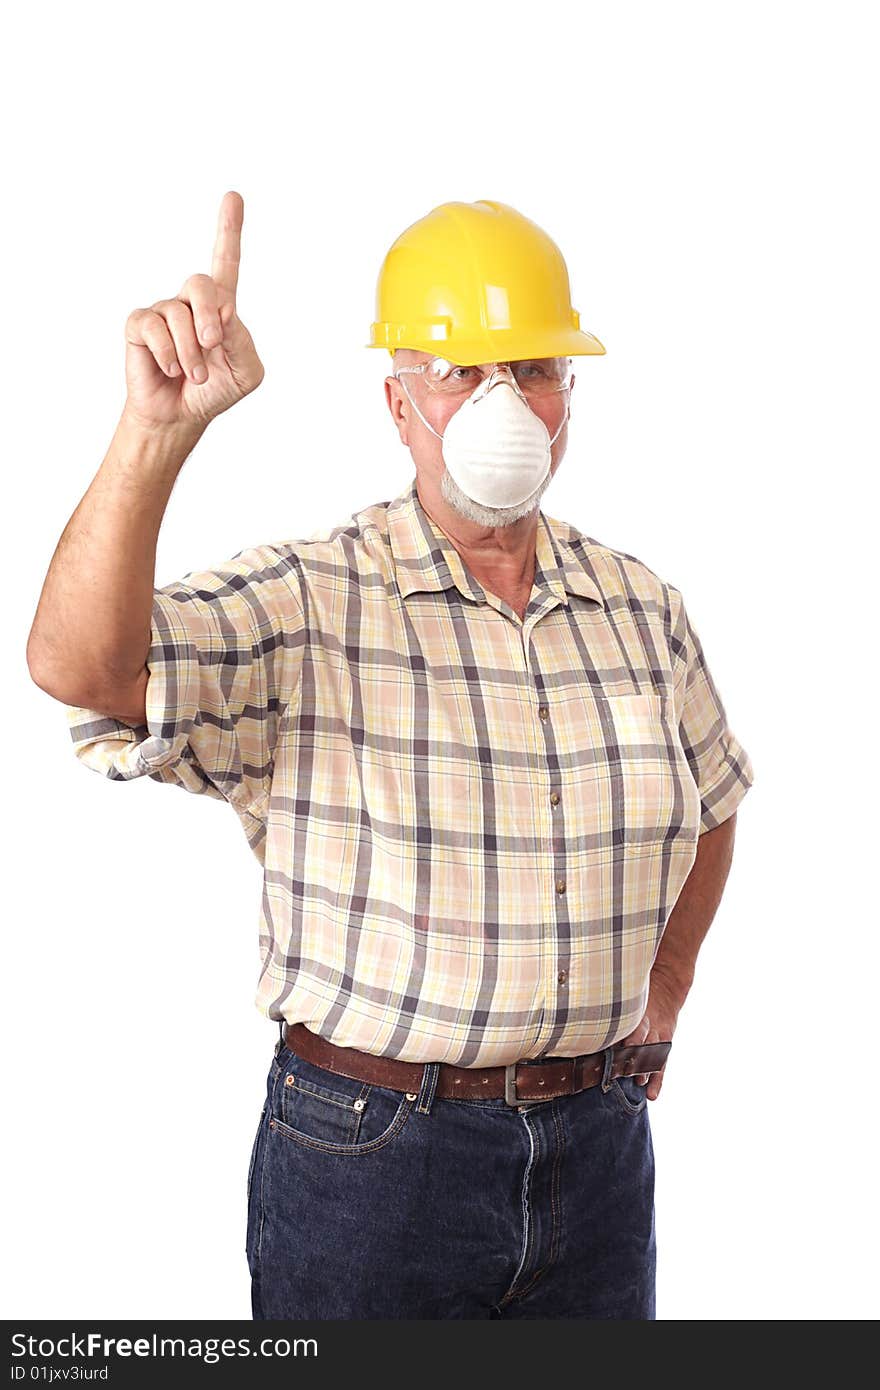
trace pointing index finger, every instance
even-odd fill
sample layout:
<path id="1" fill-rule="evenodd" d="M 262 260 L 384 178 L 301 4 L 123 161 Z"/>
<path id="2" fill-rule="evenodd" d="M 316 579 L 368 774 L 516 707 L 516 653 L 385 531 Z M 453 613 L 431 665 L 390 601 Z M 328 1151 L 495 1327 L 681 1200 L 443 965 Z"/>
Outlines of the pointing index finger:
<path id="1" fill-rule="evenodd" d="M 237 288 L 240 257 L 241 229 L 243 221 L 243 200 L 240 194 L 233 190 L 224 194 L 220 207 L 212 261 L 212 277 L 219 287 L 227 291 L 234 303 Z"/>

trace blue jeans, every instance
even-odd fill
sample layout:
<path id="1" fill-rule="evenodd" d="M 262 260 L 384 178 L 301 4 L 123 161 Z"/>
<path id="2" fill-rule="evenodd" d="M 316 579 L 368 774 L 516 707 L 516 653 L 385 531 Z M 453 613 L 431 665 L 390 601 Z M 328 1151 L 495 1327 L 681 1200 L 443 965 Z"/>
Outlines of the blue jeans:
<path id="1" fill-rule="evenodd" d="M 268 1073 L 266 1099 L 252 1150 L 247 1183 L 247 1252 L 254 1319 L 580 1318 L 641 1320 L 655 1318 L 654 1161 L 645 1089 L 629 1077 L 554 1100 L 511 1107 L 503 1098 L 464 1100 L 436 1098 L 436 1064 L 426 1064 L 418 1094 L 406 1093 L 334 1074 L 303 1059 L 279 1042 Z"/>

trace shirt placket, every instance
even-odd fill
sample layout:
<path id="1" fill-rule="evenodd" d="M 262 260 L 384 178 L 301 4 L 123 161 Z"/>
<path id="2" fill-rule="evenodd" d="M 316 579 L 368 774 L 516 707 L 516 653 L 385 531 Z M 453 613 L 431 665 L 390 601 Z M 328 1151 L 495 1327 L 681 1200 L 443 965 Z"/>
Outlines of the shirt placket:
<path id="1" fill-rule="evenodd" d="M 561 602 L 551 591 L 543 590 L 537 600 L 532 600 L 521 628 L 521 649 L 534 715 L 531 725 L 534 731 L 533 749 L 535 774 L 541 777 L 542 785 L 535 798 L 542 870 L 545 885 L 541 959 L 543 1002 L 541 1027 L 535 1044 L 539 1052 L 545 1047 L 556 1027 L 559 1008 L 568 984 L 568 947 L 563 945 L 570 937 L 568 922 L 566 857 L 562 823 L 561 785 L 558 773 L 553 772 L 549 750 L 552 744 L 552 707 L 536 676 L 533 665 L 534 649 L 532 638 L 535 626 Z"/>
<path id="2" fill-rule="evenodd" d="M 530 653 L 534 652 L 532 635 L 537 624 L 564 601 L 553 585 L 539 554 L 533 585 L 523 620 L 505 601 L 487 590 L 467 571 L 454 548 L 443 543 L 449 572 L 461 592 L 496 609 L 518 632 L 524 675 L 534 716 L 530 723 L 534 731 L 532 750 L 535 775 L 542 778 L 543 792 L 534 799 L 540 821 L 537 830 L 545 886 L 541 946 L 542 1002 L 541 1025 L 531 1051 L 536 1055 L 545 1049 L 557 1026 L 560 1003 L 567 1001 L 570 967 L 570 933 L 568 916 L 566 855 L 562 823 L 561 785 L 550 768 L 549 749 L 552 743 L 552 708 L 536 677 Z"/>

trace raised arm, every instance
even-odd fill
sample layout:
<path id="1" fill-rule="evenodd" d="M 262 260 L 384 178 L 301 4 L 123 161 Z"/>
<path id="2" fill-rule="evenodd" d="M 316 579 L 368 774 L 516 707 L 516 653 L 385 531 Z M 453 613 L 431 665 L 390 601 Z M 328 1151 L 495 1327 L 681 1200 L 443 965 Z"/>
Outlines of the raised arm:
<path id="1" fill-rule="evenodd" d="M 227 192 L 221 201 L 211 273 L 189 276 L 177 296 L 131 312 L 125 324 L 127 397 L 104 461 L 61 535 L 44 582 L 27 645 L 28 670 L 36 684 L 64 704 L 88 706 L 134 723 L 144 722 L 157 539 L 169 497 L 181 468 L 211 420 L 258 387 L 265 373 L 250 334 L 235 312 L 244 201 L 237 192 Z"/>

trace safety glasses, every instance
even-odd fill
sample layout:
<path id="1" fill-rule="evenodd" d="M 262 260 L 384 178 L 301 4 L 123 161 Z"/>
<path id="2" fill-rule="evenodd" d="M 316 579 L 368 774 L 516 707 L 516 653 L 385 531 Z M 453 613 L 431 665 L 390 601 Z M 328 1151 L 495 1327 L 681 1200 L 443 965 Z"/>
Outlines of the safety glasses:
<path id="1" fill-rule="evenodd" d="M 440 357 L 435 357 L 426 363 L 399 367 L 393 373 L 397 379 L 404 373 L 421 374 L 430 392 L 442 396 L 460 398 L 469 396 L 497 372 L 508 373 L 525 396 L 532 398 L 546 397 L 565 390 L 571 385 L 573 374 L 571 360 L 565 357 L 526 359 L 469 366 L 462 366 Z"/>

